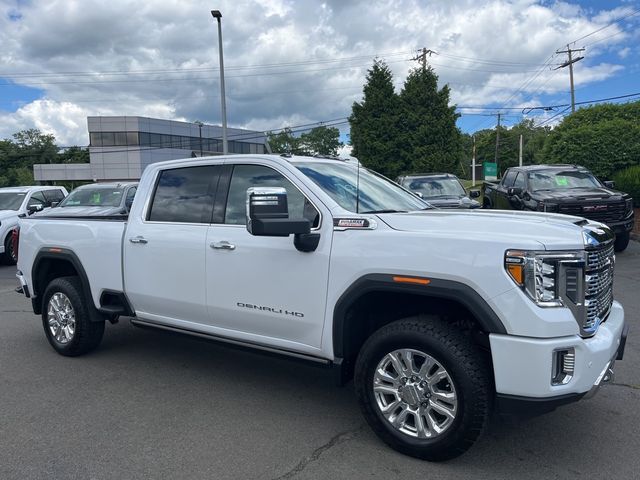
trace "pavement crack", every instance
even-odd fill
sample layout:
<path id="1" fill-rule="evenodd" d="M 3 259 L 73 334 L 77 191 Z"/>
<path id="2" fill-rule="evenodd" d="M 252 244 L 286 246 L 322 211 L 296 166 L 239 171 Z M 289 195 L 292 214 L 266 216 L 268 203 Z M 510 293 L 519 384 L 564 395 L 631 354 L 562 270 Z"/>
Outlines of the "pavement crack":
<path id="1" fill-rule="evenodd" d="M 302 459 L 294 468 L 280 476 L 277 477 L 273 480 L 283 480 L 292 478 L 300 473 L 308 467 L 311 463 L 315 462 L 326 452 L 334 447 L 351 440 L 357 436 L 364 428 L 366 424 L 362 424 L 357 428 L 340 433 L 331 438 L 329 441 L 316 449 L 308 456 Z"/>
<path id="2" fill-rule="evenodd" d="M 621 383 L 614 382 L 610 384 L 614 386 L 619 386 L 628 388 L 636 390 L 640 390 L 640 385 L 636 385 L 623 383 Z"/>

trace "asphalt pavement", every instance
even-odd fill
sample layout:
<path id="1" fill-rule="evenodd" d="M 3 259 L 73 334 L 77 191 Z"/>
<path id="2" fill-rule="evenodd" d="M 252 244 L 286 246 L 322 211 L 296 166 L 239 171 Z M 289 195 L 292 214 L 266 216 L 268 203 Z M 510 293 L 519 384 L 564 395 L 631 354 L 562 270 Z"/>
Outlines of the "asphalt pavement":
<path id="1" fill-rule="evenodd" d="M 433 464 L 406 457 L 388 448 L 368 429 L 358 409 L 352 387 L 336 388 L 328 371 L 292 361 L 238 350 L 189 338 L 138 329 L 124 319 L 117 325 L 107 325 L 103 343 L 95 353 L 73 359 L 56 355 L 45 339 L 40 318 L 32 314 L 29 301 L 15 293 L 15 267 L 0 267 L 0 479 L 137 479 L 141 478 L 284 479 L 417 479 L 636 478 L 640 469 L 640 349 L 640 243 L 632 242 L 628 250 L 617 257 L 615 295 L 624 305 L 631 328 L 624 361 L 617 363 L 615 384 L 603 387 L 594 398 L 561 408 L 547 415 L 517 422 L 494 418 L 486 435 L 464 456 L 446 463 Z"/>

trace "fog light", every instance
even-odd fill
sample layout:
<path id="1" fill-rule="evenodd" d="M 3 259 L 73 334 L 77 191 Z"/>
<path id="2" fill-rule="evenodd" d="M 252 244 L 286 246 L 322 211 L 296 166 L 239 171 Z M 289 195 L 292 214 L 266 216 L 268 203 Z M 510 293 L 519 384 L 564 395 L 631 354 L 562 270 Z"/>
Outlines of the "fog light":
<path id="1" fill-rule="evenodd" d="M 575 351 L 572 347 L 567 349 L 557 350 L 553 352 L 552 385 L 565 385 L 569 383 L 574 375 L 575 361 Z"/>

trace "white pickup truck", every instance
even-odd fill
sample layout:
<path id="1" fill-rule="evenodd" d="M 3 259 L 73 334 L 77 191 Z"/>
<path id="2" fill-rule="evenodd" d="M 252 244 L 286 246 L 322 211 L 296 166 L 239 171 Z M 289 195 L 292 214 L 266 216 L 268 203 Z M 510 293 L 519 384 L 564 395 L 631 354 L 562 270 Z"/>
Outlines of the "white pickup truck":
<path id="1" fill-rule="evenodd" d="M 580 218 L 555 214 L 490 211 L 440 211 L 396 184 L 352 162 L 323 158 L 237 155 L 156 163 L 145 169 L 129 217 L 26 218 L 21 221 L 18 289 L 31 299 L 34 313 L 41 315 L 46 336 L 57 353 L 70 356 L 84 354 L 100 344 L 106 321 L 128 316 L 134 325 L 161 329 L 287 355 L 334 368 L 340 383 L 353 379 L 361 408 L 371 428 L 389 445 L 406 454 L 434 461 L 455 457 L 470 447 L 482 432 L 491 411 L 532 413 L 546 411 L 589 395 L 612 377 L 614 360 L 622 358 L 627 333 L 622 306 L 613 299 L 613 234 L 606 226 Z"/>

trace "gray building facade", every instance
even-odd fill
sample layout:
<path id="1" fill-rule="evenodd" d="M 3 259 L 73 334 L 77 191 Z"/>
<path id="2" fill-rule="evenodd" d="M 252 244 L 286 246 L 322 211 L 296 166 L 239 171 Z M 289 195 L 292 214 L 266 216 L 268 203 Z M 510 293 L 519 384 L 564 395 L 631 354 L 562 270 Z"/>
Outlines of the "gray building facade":
<path id="1" fill-rule="evenodd" d="M 90 164 L 34 164 L 34 177 L 37 182 L 137 180 L 148 165 L 162 161 L 199 156 L 222 155 L 222 127 L 218 126 L 134 116 L 87 117 L 90 145 Z M 268 152 L 267 138 L 263 132 L 232 128 L 227 129 L 229 154 L 251 153 L 260 154 Z"/>

